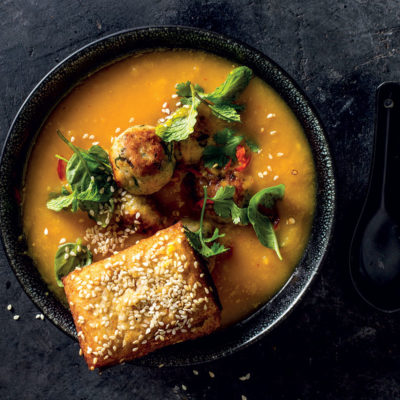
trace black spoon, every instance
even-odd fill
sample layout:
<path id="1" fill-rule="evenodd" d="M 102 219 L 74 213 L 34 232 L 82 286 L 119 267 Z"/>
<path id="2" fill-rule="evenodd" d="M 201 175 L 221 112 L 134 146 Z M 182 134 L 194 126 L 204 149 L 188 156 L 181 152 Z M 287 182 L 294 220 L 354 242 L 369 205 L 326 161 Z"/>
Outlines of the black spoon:
<path id="1" fill-rule="evenodd" d="M 365 301 L 380 311 L 391 312 L 400 310 L 400 83 L 388 82 L 380 85 L 377 90 L 376 102 L 375 145 L 368 194 L 352 240 L 350 255 L 350 272 L 353 283 L 358 292 Z"/>

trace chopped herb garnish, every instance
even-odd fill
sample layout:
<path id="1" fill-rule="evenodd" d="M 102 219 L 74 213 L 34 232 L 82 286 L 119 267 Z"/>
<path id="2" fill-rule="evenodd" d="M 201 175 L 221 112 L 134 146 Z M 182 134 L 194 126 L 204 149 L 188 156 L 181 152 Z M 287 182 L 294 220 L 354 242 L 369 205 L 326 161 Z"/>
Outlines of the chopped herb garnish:
<path id="1" fill-rule="evenodd" d="M 83 267 L 92 263 L 92 253 L 88 250 L 86 246 L 82 245 L 82 241 L 78 237 L 76 243 L 66 243 L 60 246 L 56 252 L 54 264 L 56 280 L 59 287 L 64 287 L 61 278 L 67 275 L 78 267 Z"/>
<path id="2" fill-rule="evenodd" d="M 46 206 L 53 211 L 59 211 L 70 208 L 73 213 L 79 209 L 88 212 L 90 217 L 94 219 L 103 227 L 108 225 L 110 218 L 105 217 L 106 209 L 112 213 L 113 207 L 112 198 L 116 188 L 108 155 L 104 149 L 97 145 L 92 146 L 89 150 L 82 149 L 74 145 L 64 137 L 60 131 L 57 131 L 59 137 L 75 152 L 68 161 L 67 159 L 66 174 L 66 178 L 71 191 L 64 186 L 58 194 L 52 194 Z M 59 155 L 55 157 L 62 159 Z"/>
<path id="3" fill-rule="evenodd" d="M 207 193 L 207 187 L 205 186 L 203 187 L 204 193 L 204 197 L 200 220 L 200 224 L 199 229 L 195 232 L 190 231 L 189 229 L 185 227 L 185 233 L 191 246 L 200 254 L 204 257 L 209 257 L 217 255 L 225 252 L 229 250 L 220 243 L 215 241 L 218 239 L 225 236 L 225 234 L 220 234 L 218 228 L 215 228 L 214 232 L 211 237 L 207 238 L 203 238 L 203 225 L 205 210 L 207 204 L 207 200 L 209 200 Z M 211 247 L 206 243 L 210 243 L 212 242 Z"/>

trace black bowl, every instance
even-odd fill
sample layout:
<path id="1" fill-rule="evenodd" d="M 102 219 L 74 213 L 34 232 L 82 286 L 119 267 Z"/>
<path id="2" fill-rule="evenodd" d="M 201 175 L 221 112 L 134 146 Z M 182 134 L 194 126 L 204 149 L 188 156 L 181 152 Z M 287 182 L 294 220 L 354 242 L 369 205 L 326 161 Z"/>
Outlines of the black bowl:
<path id="1" fill-rule="evenodd" d="M 279 93 L 293 111 L 303 127 L 312 150 L 317 174 L 317 205 L 311 233 L 304 255 L 286 284 L 275 296 L 244 321 L 207 337 L 165 348 L 136 361 L 144 365 L 185 365 L 218 359 L 252 343 L 268 332 L 286 317 L 303 295 L 319 269 L 331 237 L 335 206 L 335 185 L 332 162 L 323 128 L 314 110 L 300 89 L 283 70 L 263 54 L 248 46 L 216 33 L 185 27 L 150 27 L 119 32 L 96 41 L 69 56 L 46 75 L 30 94 L 20 109 L 10 129 L 3 149 L 0 167 L 0 227 L 4 246 L 10 264 L 23 288 L 32 300 L 52 322 L 70 336 L 76 339 L 76 332 L 71 315 L 49 291 L 26 251 L 27 247 L 22 232 L 21 208 L 18 203 L 17 193 L 21 189 L 24 177 L 24 170 L 33 142 L 43 123 L 60 100 L 75 86 L 90 74 L 115 61 L 144 50 L 162 48 L 177 48 L 200 49 L 248 66 Z"/>

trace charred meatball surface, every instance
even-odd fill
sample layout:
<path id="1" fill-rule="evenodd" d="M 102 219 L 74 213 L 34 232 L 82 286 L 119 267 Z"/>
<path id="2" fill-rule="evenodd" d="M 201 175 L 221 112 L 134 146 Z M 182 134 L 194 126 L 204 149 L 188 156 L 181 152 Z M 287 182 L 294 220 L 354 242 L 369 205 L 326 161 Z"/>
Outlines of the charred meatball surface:
<path id="1" fill-rule="evenodd" d="M 140 195 L 148 195 L 156 192 L 169 182 L 173 174 L 175 166 L 175 160 L 172 151 L 162 139 L 156 135 L 154 126 L 141 125 L 129 128 L 117 137 L 114 141 L 109 153 L 110 161 L 112 165 L 115 180 L 119 186 L 133 194 Z"/>

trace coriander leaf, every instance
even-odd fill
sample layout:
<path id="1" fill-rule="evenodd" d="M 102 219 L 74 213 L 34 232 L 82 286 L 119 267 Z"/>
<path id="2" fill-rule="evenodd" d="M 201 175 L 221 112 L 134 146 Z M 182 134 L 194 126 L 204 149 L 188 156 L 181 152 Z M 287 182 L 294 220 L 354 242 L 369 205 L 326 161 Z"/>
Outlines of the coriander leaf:
<path id="1" fill-rule="evenodd" d="M 252 70 L 244 65 L 240 67 L 236 68 L 230 72 L 225 81 L 225 82 L 218 87 L 211 93 L 203 96 L 208 100 L 215 104 L 220 103 L 227 102 L 231 102 L 237 99 L 237 98 L 248 85 L 252 77 Z"/>
<path id="2" fill-rule="evenodd" d="M 281 261 L 282 259 L 277 238 L 274 230 L 273 225 L 268 217 L 262 214 L 259 210 L 259 206 L 261 205 L 267 208 L 273 208 L 276 201 L 283 198 L 285 189 L 284 185 L 282 184 L 264 189 L 255 194 L 250 200 L 248 208 L 248 218 L 251 223 L 260 242 L 265 246 L 274 250 Z"/>
<path id="3" fill-rule="evenodd" d="M 166 122 L 161 124 L 156 127 L 156 134 L 162 138 L 166 142 L 186 140 L 193 132 L 197 119 L 197 108 L 201 101 L 195 96 L 195 88 L 190 83 L 191 95 L 191 105 L 188 104 L 180 108 L 172 114 L 172 117 Z"/>
<path id="4" fill-rule="evenodd" d="M 253 141 L 249 139 L 246 139 L 245 141 L 250 150 L 255 153 L 259 152 L 260 148 L 257 143 L 256 143 Z"/>
<path id="5" fill-rule="evenodd" d="M 229 162 L 229 158 L 236 162 L 236 149 L 238 145 L 242 142 L 244 136 L 237 135 L 236 137 L 233 130 L 229 128 L 226 128 L 216 133 L 213 138 L 217 145 L 216 146 L 212 145 L 205 148 L 203 152 L 203 158 L 205 166 L 209 168 L 214 166 L 216 164 L 220 167 L 225 166 Z"/>
<path id="6" fill-rule="evenodd" d="M 204 193 L 204 198 L 203 205 L 201 213 L 200 221 L 200 225 L 199 229 L 195 232 L 190 231 L 187 227 L 184 227 L 185 233 L 190 244 L 196 251 L 204 257 L 209 257 L 214 256 L 220 254 L 229 250 L 230 249 L 226 248 L 221 244 L 214 241 L 226 235 L 220 234 L 218 228 L 215 229 L 214 232 L 210 238 L 203 238 L 203 225 L 205 209 L 207 202 L 208 197 L 207 194 L 207 187 L 205 186 L 203 187 Z M 210 248 L 206 243 L 209 243 L 213 242 Z"/>
<path id="7" fill-rule="evenodd" d="M 58 286 L 62 287 L 64 286 L 62 282 L 61 278 L 67 275 L 71 272 L 78 267 L 83 267 L 92 263 L 92 253 L 88 250 L 86 246 L 82 245 L 81 239 L 77 239 L 76 243 L 66 243 L 60 246 L 57 251 L 55 257 L 54 266 L 56 279 Z"/>
<path id="8" fill-rule="evenodd" d="M 237 206 L 233 199 L 235 192 L 235 188 L 232 186 L 226 186 L 224 187 L 220 187 L 214 197 L 210 198 L 213 202 L 213 206 L 215 213 L 223 218 L 232 218 L 233 224 L 238 224 L 247 225 L 249 221 L 247 213 L 247 208 L 241 208 Z"/>

